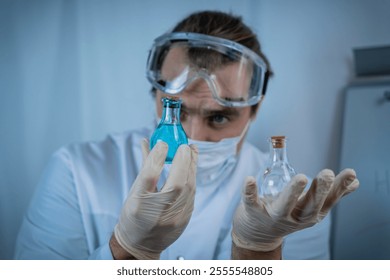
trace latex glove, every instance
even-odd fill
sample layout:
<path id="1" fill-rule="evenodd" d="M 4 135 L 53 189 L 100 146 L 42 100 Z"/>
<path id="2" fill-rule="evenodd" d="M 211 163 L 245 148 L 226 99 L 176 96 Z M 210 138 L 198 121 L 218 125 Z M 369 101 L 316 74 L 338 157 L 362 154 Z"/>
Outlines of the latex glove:
<path id="1" fill-rule="evenodd" d="M 114 234 L 119 244 L 128 252 L 137 259 L 159 259 L 161 252 L 170 245 L 179 237 L 186 227 L 190 219 L 194 204 L 197 152 L 196 148 L 188 145 L 181 145 L 178 149 L 171 166 L 167 180 L 160 192 L 157 192 L 156 185 L 163 168 L 168 148 L 167 144 L 159 141 L 148 155 L 149 144 L 145 139 L 142 144 L 143 152 L 145 159 L 141 170 L 132 186 L 130 193 L 123 207 L 118 223 L 115 228 Z"/>
<path id="2" fill-rule="evenodd" d="M 308 191 L 304 194 L 304 190 L 307 183 L 307 178 L 302 174 L 296 175 L 289 183 L 279 196 L 272 200 L 266 200 L 258 196 L 258 190 L 256 182 L 253 177 L 248 177 L 245 183 L 242 200 L 235 214 L 233 225 L 232 237 L 234 244 L 238 247 L 248 249 L 254 251 L 261 251 L 266 252 L 274 250 L 281 245 L 285 236 L 299 230 L 310 227 L 322 220 L 333 206 L 338 202 L 340 198 L 358 188 L 359 182 L 353 169 L 344 169 L 336 178 L 332 170 L 324 169 L 317 176 L 313 181 Z"/>

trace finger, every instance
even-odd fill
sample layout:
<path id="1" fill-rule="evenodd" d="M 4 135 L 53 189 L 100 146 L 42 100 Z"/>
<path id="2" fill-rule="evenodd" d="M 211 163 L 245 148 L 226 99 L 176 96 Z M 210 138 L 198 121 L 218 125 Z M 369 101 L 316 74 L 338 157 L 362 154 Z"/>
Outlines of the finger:
<path id="1" fill-rule="evenodd" d="M 142 151 L 143 161 L 144 163 L 146 159 L 150 152 L 150 147 L 149 149 L 150 144 L 148 139 L 147 138 L 143 138 L 145 139 L 142 139 L 141 145 Z"/>
<path id="2" fill-rule="evenodd" d="M 292 215 L 296 220 L 303 221 L 307 221 L 312 220 L 317 217 L 320 210 L 323 206 L 324 202 L 329 194 L 330 190 L 335 178 L 333 171 L 328 169 L 321 170 L 313 181 L 310 188 L 304 196 L 300 198 L 295 209 L 293 210 Z"/>
<path id="3" fill-rule="evenodd" d="M 168 145 L 163 141 L 159 141 L 153 148 L 145 160 L 140 172 L 136 179 L 137 183 L 135 184 L 138 191 L 141 189 L 151 192 L 155 191 L 158 180 L 163 168 L 168 149 Z"/>
<path id="4" fill-rule="evenodd" d="M 181 194 L 186 196 L 187 201 L 188 199 L 187 206 L 193 207 L 193 201 L 195 196 L 196 184 L 196 171 L 197 167 L 198 151 L 197 147 L 194 145 L 189 145 L 190 150 L 191 154 L 191 158 L 189 168 L 188 167 L 187 179 L 183 179 L 186 175 L 183 172 L 183 177 L 182 181 L 183 185 L 180 189 L 176 189 L 175 195 L 178 196 Z M 168 179 L 165 185 L 171 185 L 172 187 L 172 182 L 168 182 Z M 169 176 L 175 176 L 171 171 Z M 165 191 L 167 191 L 170 189 L 166 186 Z M 183 192 L 180 190 L 181 189 L 186 190 Z M 191 202 L 192 204 L 188 203 Z"/>
<path id="5" fill-rule="evenodd" d="M 194 206 L 195 195 L 196 185 L 196 173 L 198 154 L 198 150 L 196 146 L 194 145 L 190 145 L 191 153 L 191 161 L 189 169 L 187 184 L 183 187 L 189 190 L 189 194 L 186 194 L 186 202 L 183 211 L 187 213 L 192 213 Z"/>
<path id="6" fill-rule="evenodd" d="M 255 178 L 251 176 L 247 176 L 249 177 L 246 177 L 242 195 L 244 204 L 251 207 L 255 207 L 259 204 L 258 195 L 258 187 Z"/>
<path id="7" fill-rule="evenodd" d="M 267 209 L 270 214 L 281 217 L 287 217 L 293 210 L 296 206 L 298 199 L 302 193 L 307 183 L 307 179 L 305 175 L 301 174 L 296 174 L 291 180 L 280 194 L 271 205 L 271 209 Z"/>
<path id="8" fill-rule="evenodd" d="M 164 192 L 172 192 L 176 197 L 183 191 L 192 191 L 184 187 L 189 184 L 190 176 L 191 172 L 193 172 L 190 167 L 191 167 L 192 157 L 192 149 L 187 145 L 181 145 L 177 150 L 171 166 L 169 174 L 166 182 L 163 187 L 161 191 Z"/>
<path id="9" fill-rule="evenodd" d="M 194 189 L 195 191 L 196 183 L 196 174 L 197 168 L 198 152 L 199 154 L 198 149 L 196 146 L 197 145 L 190 145 L 191 153 L 191 161 L 189 171 L 190 171 L 188 175 L 187 186 Z"/>
<path id="10" fill-rule="evenodd" d="M 359 182 L 353 169 L 345 169 L 339 173 L 336 177 L 333 183 L 329 194 L 325 201 L 323 206 L 320 212 L 325 215 L 340 199 L 342 197 L 356 190 L 359 186 Z"/>

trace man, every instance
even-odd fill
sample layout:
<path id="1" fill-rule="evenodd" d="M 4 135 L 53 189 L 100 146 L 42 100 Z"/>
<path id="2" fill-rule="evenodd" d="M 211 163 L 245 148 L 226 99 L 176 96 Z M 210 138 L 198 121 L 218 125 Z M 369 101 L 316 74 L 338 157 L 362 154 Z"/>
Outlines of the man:
<path id="1" fill-rule="evenodd" d="M 265 93 L 267 80 L 271 73 L 269 62 L 262 52 L 256 36 L 238 17 L 223 13 L 206 11 L 192 14 L 176 25 L 172 32 L 157 38 L 148 58 L 147 76 L 152 85 L 155 96 L 157 116 L 161 117 L 162 110 L 160 101 L 163 96 L 178 95 L 182 99 L 181 122 L 191 144 L 179 146 L 170 169 L 163 165 L 169 147 L 161 141 L 150 151 L 148 141 L 153 129 L 143 129 L 109 136 L 104 141 L 76 144 L 61 149 L 54 154 L 42 178 L 22 226 L 16 249 L 16 257 L 24 259 L 223 259 L 280 259 L 282 255 L 282 242 L 287 235 L 312 226 L 321 221 L 340 197 L 358 188 L 358 181 L 353 170 L 347 169 L 335 177 L 331 170 L 322 170 L 314 180 L 309 190 L 304 192 L 307 180 L 302 173 L 293 178 L 281 195 L 270 201 L 259 198 L 255 178 L 264 167 L 264 154 L 244 141 L 249 124 L 255 117 Z M 158 191 L 156 185 L 163 185 L 162 189 Z"/>

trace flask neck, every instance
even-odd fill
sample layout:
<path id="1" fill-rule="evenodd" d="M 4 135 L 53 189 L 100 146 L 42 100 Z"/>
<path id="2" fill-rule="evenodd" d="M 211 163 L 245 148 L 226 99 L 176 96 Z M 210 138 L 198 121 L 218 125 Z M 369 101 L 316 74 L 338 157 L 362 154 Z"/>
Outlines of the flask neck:
<path id="1" fill-rule="evenodd" d="M 177 99 L 175 99 L 163 98 L 162 100 L 163 104 L 162 121 L 165 124 L 180 124 L 180 118 L 181 100 Z"/>
<path id="2" fill-rule="evenodd" d="M 275 148 L 271 146 L 271 153 L 272 161 L 275 162 L 288 162 L 287 153 L 286 147 L 285 146 L 282 148 Z"/>
<path id="3" fill-rule="evenodd" d="M 274 136 L 269 139 L 271 155 L 271 158 L 273 162 L 286 162 L 288 163 L 287 153 L 286 142 L 286 138 L 283 136 Z"/>

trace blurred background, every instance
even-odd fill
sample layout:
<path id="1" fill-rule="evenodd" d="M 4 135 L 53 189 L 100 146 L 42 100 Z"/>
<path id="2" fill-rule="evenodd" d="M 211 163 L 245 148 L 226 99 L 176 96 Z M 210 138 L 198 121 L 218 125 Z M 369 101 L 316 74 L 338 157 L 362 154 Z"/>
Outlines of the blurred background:
<path id="1" fill-rule="evenodd" d="M 390 45 L 390 0 L 272 0 L 199 0 L 195 1 L 155 0 L 132 1 L 128 0 L 0 0 L 0 259 L 12 259 L 15 240 L 21 221 L 42 171 L 51 154 L 60 147 L 72 142 L 103 139 L 107 133 L 118 132 L 150 124 L 154 117 L 150 88 L 145 76 L 145 67 L 148 51 L 155 37 L 169 30 L 178 21 L 192 12 L 207 9 L 227 11 L 242 16 L 247 24 L 256 32 L 275 73 L 269 84 L 267 95 L 256 120 L 250 127 L 248 140 L 264 151 L 268 149 L 266 138 L 272 135 L 286 135 L 289 139 L 289 160 L 297 171 L 313 177 L 323 168 L 331 168 L 337 172 L 344 167 L 355 167 L 362 182 L 359 192 L 337 208 L 334 214 L 333 258 L 390 258 L 390 162 L 390 102 L 374 103 L 369 100 L 357 101 L 357 106 L 347 93 L 358 89 L 364 95 L 373 87 L 381 92 L 390 90 L 388 76 L 361 78 L 356 75 L 353 49 Z M 381 108 L 381 114 L 373 116 L 365 108 L 371 103 Z M 375 218 L 366 213 L 375 208 Z M 377 169 L 370 173 L 363 173 L 373 166 Z M 362 227 L 359 223 L 363 220 L 367 223 Z M 370 185 L 371 180 L 376 187 Z"/>

